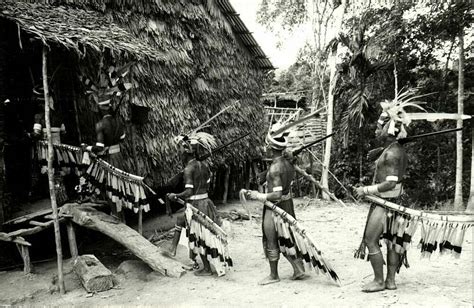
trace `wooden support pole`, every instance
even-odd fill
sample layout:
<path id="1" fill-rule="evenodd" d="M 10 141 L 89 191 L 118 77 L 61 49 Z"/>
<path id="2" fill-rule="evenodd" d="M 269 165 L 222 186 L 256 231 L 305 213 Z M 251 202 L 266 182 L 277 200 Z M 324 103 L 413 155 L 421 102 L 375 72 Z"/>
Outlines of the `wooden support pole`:
<path id="1" fill-rule="evenodd" d="M 30 258 L 29 254 L 29 250 L 28 246 L 17 244 L 17 248 L 19 251 L 23 261 L 24 265 L 23 271 L 25 275 L 31 273 L 32 269 L 31 259 Z"/>
<path id="2" fill-rule="evenodd" d="M 130 122 L 130 136 L 132 139 L 132 150 L 135 166 L 135 170 L 138 170 L 138 160 L 137 145 L 136 138 L 135 127 L 132 122 L 131 124 Z M 140 233 L 140 235 L 143 235 L 143 209 L 140 205 L 138 208 L 138 233 Z"/>
<path id="3" fill-rule="evenodd" d="M 58 281 L 60 293 L 64 295 L 65 291 L 63 273 L 62 252 L 60 232 L 60 227 L 58 219 L 58 212 L 55 192 L 53 163 L 54 155 L 51 132 L 50 111 L 47 65 L 47 48 L 44 44 L 42 55 L 42 71 L 45 105 L 45 118 L 47 135 L 48 149 L 48 157 L 47 164 L 50 196 L 51 202 L 52 212 L 54 223 L 54 228 L 56 248 L 58 272 Z"/>
<path id="4" fill-rule="evenodd" d="M 142 206 L 139 206 L 138 219 L 138 233 L 141 235 L 143 235 L 143 213 Z"/>
<path id="5" fill-rule="evenodd" d="M 74 226 L 72 222 L 70 221 L 68 221 L 66 225 L 67 227 L 67 233 L 69 246 L 71 257 L 75 260 L 78 256 L 78 251 L 75 233 Z"/>
<path id="6" fill-rule="evenodd" d="M 135 169 L 138 170 L 138 161 L 136 141 L 136 135 L 135 128 L 133 124 L 131 124 L 130 127 L 130 132 L 132 144 L 132 152 L 134 157 Z M 141 236 L 143 234 L 142 229 L 143 211 L 142 206 L 139 206 L 138 219 L 138 232 Z"/>
<path id="7" fill-rule="evenodd" d="M 132 116 L 129 127 L 132 144 L 132 151 L 134 159 L 135 166 L 135 170 L 139 170 L 138 164 L 139 164 L 137 151 L 136 136 L 136 129 L 135 125 L 136 125 L 140 122 L 132 119 L 138 115 L 134 115 L 132 105 L 135 98 L 135 93 L 133 85 L 130 91 L 130 99 L 131 103 L 130 106 L 131 108 L 130 113 Z M 138 220 L 138 233 L 143 236 L 143 209 L 141 205 L 139 205 Z M 133 82 L 134 73 L 132 68 L 130 68 L 130 80 Z"/>
<path id="8" fill-rule="evenodd" d="M 228 192 L 229 188 L 230 170 L 230 165 L 229 167 L 226 163 L 225 167 L 224 184 L 224 190 L 222 203 L 225 204 L 227 203 Z"/>

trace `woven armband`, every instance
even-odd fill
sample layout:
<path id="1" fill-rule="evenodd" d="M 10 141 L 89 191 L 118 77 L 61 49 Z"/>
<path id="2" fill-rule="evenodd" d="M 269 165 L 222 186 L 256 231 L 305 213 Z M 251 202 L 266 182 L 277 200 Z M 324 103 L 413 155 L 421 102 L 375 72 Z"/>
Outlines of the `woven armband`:
<path id="1" fill-rule="evenodd" d="M 369 186 L 365 186 L 363 189 L 364 193 L 367 194 L 377 194 L 379 193 L 378 188 L 378 186 L 376 185 L 373 185 Z"/>
<path id="2" fill-rule="evenodd" d="M 278 186 L 273 188 L 273 192 L 283 191 L 283 187 L 282 186 Z"/>

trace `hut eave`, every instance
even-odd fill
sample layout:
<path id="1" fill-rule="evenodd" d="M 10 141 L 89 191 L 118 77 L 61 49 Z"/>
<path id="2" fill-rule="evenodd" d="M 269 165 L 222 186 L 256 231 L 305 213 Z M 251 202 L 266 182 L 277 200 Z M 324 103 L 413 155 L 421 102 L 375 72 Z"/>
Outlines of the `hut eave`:
<path id="1" fill-rule="evenodd" d="M 51 43 L 61 45 L 68 49 L 73 50 L 82 57 L 85 52 L 85 47 L 99 52 L 108 49 L 114 54 L 126 54 L 130 57 L 137 60 L 153 60 L 164 61 L 166 55 L 143 42 L 115 23 L 103 13 L 67 6 L 57 6 L 9 0 L 0 2 L 0 19 L 6 19 L 17 23 L 22 30 L 39 39 L 45 44 Z"/>

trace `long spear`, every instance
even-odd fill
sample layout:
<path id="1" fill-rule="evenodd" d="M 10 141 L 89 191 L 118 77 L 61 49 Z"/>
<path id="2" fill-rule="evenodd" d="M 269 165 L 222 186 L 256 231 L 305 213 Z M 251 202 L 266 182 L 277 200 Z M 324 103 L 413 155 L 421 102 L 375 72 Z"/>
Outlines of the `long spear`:
<path id="1" fill-rule="evenodd" d="M 222 150 L 232 144 L 244 138 L 250 134 L 250 132 L 249 132 L 225 144 L 218 147 L 212 151 L 205 154 L 205 155 L 198 157 L 197 161 L 202 161 L 210 157 L 211 155 L 216 153 Z M 173 176 L 171 180 L 166 183 L 165 185 L 161 186 L 161 188 L 165 187 L 170 186 L 169 183 L 172 182 L 177 183 L 182 182 L 181 179 L 183 178 L 184 174 L 184 170 L 181 170 L 180 172 Z M 171 187 L 175 187 L 178 185 L 174 185 Z"/>
<path id="2" fill-rule="evenodd" d="M 202 156 L 198 157 L 198 161 L 202 161 L 206 159 L 211 156 L 211 155 L 220 151 L 232 144 L 244 138 L 250 134 L 250 132 L 249 132 L 231 141 L 216 148 L 212 151 Z"/>
<path id="3" fill-rule="evenodd" d="M 272 135 L 277 135 L 291 128 L 292 127 L 304 122 L 309 119 L 319 116 L 319 114 L 326 108 L 325 106 L 313 112 L 305 117 L 299 119 L 293 122 L 292 122 L 285 126 L 272 133 Z"/>
<path id="4" fill-rule="evenodd" d="M 196 128 L 191 131 L 191 132 L 195 132 L 202 128 L 207 124 L 211 122 L 213 120 L 218 116 L 223 113 L 227 110 L 239 103 L 239 100 L 237 100 L 231 104 L 223 109 L 221 110 L 213 116 L 200 125 Z"/>
<path id="5" fill-rule="evenodd" d="M 398 140 L 398 143 L 403 144 L 407 144 L 405 143 L 411 142 L 417 139 L 427 137 L 443 134 L 448 133 L 454 132 L 462 130 L 462 128 L 453 128 L 455 129 L 450 129 L 439 131 L 422 134 L 413 136 L 411 136 L 404 138 Z"/>
<path id="6" fill-rule="evenodd" d="M 307 144 L 297 149 L 292 152 L 293 156 L 295 156 L 299 154 L 306 149 L 320 142 L 325 140 L 325 139 L 329 138 L 335 134 L 333 133 L 330 134 L 325 136 Z"/>

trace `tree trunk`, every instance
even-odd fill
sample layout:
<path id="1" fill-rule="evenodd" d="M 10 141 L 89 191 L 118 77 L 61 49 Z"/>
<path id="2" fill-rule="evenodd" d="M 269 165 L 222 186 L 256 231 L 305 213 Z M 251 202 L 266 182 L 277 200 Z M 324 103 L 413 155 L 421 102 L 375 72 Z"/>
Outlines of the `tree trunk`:
<path id="1" fill-rule="evenodd" d="M 333 132 L 333 123 L 334 101 L 334 93 L 336 82 L 336 65 L 338 50 L 336 47 L 336 52 L 330 60 L 330 80 L 328 93 L 327 112 L 327 129 L 326 134 L 328 135 Z M 331 154 L 332 138 L 327 138 L 326 142 L 323 165 L 321 180 L 321 186 L 324 188 L 329 190 L 328 181 L 328 169 L 330 165 Z M 335 30 L 337 34 L 341 30 L 346 4 L 346 0 L 343 0 L 339 8 L 341 11 L 336 22 Z M 323 191 L 322 195 L 324 200 L 330 200 L 330 196 L 329 196 Z"/>
<path id="2" fill-rule="evenodd" d="M 463 207 L 462 180 L 463 166 L 463 154 L 462 135 L 462 131 L 458 131 L 456 135 L 456 176 L 455 187 L 454 208 L 457 210 L 461 210 Z M 459 65 L 458 72 L 459 70 L 458 81 L 458 114 L 463 115 L 464 83 L 464 45 L 463 32 L 462 29 L 459 35 Z M 456 127 L 461 129 L 463 126 L 463 119 L 458 119 Z"/>
<path id="3" fill-rule="evenodd" d="M 106 235 L 115 240 L 127 248 L 135 255 L 146 263 L 154 270 L 166 276 L 171 277 L 178 278 L 185 274 L 186 271 L 181 263 L 172 259 L 162 256 L 160 249 L 151 243 L 137 232 L 131 228 L 112 217 L 91 207 L 83 206 L 81 207 L 75 204 L 68 204 L 63 207 L 63 212 L 72 216 L 73 222 L 81 226 L 98 231 Z"/>
<path id="4" fill-rule="evenodd" d="M 65 294 L 65 288 L 63 276 L 62 252 L 60 231 L 60 227 L 58 219 L 58 214 L 56 198 L 53 165 L 54 153 L 52 141 L 50 117 L 50 109 L 48 81 L 47 66 L 47 47 L 43 45 L 42 60 L 42 72 L 45 103 L 45 121 L 47 134 L 48 150 L 48 158 L 47 163 L 49 186 L 50 195 L 52 210 L 52 215 L 54 223 L 54 228 L 56 248 L 58 272 L 58 279 L 59 289 L 61 294 Z"/>
<path id="5" fill-rule="evenodd" d="M 473 213 L 474 211 L 474 120 L 471 120 L 471 175 L 470 188 L 470 192 L 469 199 L 467 204 L 466 211 L 469 212 Z"/>

